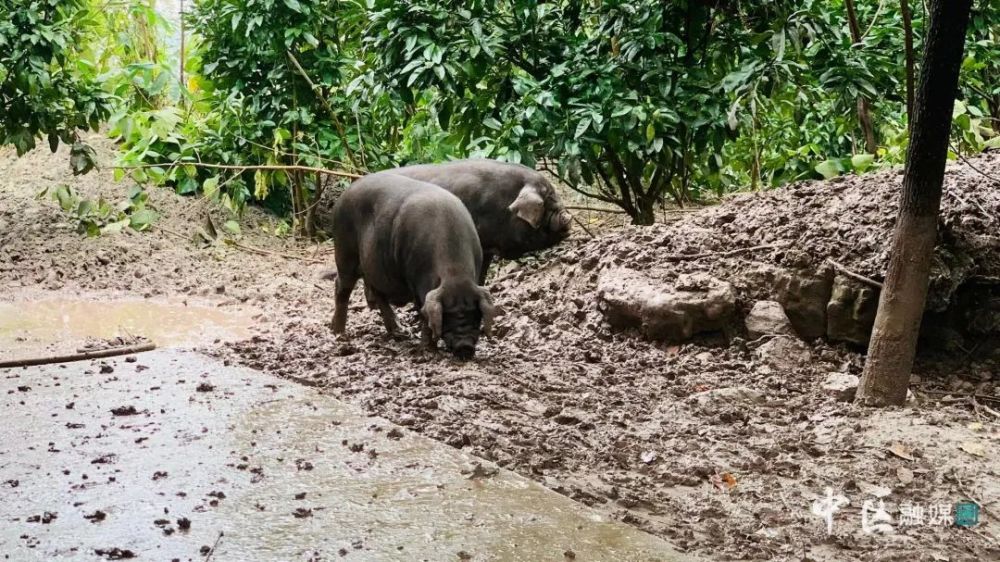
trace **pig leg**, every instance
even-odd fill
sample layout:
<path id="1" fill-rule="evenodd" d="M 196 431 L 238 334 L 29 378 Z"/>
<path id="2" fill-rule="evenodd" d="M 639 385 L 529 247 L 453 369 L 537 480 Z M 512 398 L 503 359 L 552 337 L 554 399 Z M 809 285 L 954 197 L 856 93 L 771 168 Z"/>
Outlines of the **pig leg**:
<path id="1" fill-rule="evenodd" d="M 394 337 L 399 335 L 399 330 L 395 314 L 389 303 L 383 296 L 378 293 L 373 291 L 372 294 L 374 302 L 382 317 L 384 324 L 389 335 Z"/>
<path id="2" fill-rule="evenodd" d="M 354 271 L 341 271 L 336 280 L 335 299 L 335 309 L 332 324 L 332 329 L 335 335 L 343 335 L 345 331 L 350 295 L 358 279 Z"/>
<path id="3" fill-rule="evenodd" d="M 478 282 L 479 286 L 485 286 L 487 274 L 491 263 L 494 257 L 491 253 L 484 253 L 483 256 L 482 264 Z"/>
<path id="4" fill-rule="evenodd" d="M 432 332 L 426 320 L 421 314 L 420 318 L 421 336 L 421 344 L 431 350 L 437 350 L 437 342 L 434 340 Z"/>

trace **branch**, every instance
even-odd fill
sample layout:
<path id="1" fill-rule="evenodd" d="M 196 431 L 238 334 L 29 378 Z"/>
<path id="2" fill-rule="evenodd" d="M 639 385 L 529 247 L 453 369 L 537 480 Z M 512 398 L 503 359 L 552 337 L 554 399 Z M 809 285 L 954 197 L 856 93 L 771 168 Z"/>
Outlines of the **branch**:
<path id="1" fill-rule="evenodd" d="M 108 169 L 122 169 L 126 170 L 135 169 L 144 169 L 176 165 L 189 165 L 203 168 L 237 170 L 243 171 L 250 170 L 285 171 L 302 171 L 355 179 L 362 177 L 362 175 L 342 171 L 311 167 L 301 166 L 273 165 L 234 165 L 214 164 L 198 162 L 174 162 L 174 163 L 126 165 L 109 166 Z"/>
<path id="2" fill-rule="evenodd" d="M 848 277 L 855 280 L 871 286 L 881 291 L 883 288 L 883 284 L 877 281 L 854 272 L 832 259 L 828 258 L 826 261 L 838 271 Z"/>
<path id="3" fill-rule="evenodd" d="M 355 169 L 365 169 L 358 164 L 353 152 L 349 146 L 344 128 L 335 111 L 323 95 L 321 88 L 313 82 L 299 62 L 290 50 L 285 52 L 298 73 L 304 78 L 319 100 L 328 111 L 335 126 L 348 157 Z"/>
<path id="4" fill-rule="evenodd" d="M 142 344 L 69 354 L 67 355 L 4 361 L 0 362 L 0 369 L 43 365 L 78 361 L 124 355 L 128 355 L 146 351 L 150 351 L 156 348 L 155 343 L 150 342 Z"/>

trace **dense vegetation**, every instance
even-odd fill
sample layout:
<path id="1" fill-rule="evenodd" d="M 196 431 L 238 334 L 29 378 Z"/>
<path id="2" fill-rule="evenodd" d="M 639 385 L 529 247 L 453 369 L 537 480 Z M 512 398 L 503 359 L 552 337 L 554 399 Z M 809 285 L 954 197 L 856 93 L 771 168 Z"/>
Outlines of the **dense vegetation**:
<path id="1" fill-rule="evenodd" d="M 111 134 L 122 142 L 125 165 L 159 165 L 134 171 L 136 180 L 170 184 L 180 193 L 203 192 L 235 212 L 255 199 L 293 215 L 296 228 L 311 231 L 310 203 L 325 183 L 304 172 L 207 169 L 181 163 L 204 162 L 237 165 L 295 164 L 360 171 L 475 154 L 546 167 L 579 193 L 622 208 L 638 223 L 649 224 L 658 205 L 688 203 L 713 194 L 778 185 L 801 178 L 824 177 L 901 162 L 907 142 L 907 52 L 920 53 L 925 20 L 922 3 L 913 1 L 911 19 L 903 16 L 908 2 L 840 0 L 737 2 L 718 0 L 485 1 L 411 0 L 198 0 L 188 10 L 184 84 L 179 84 L 176 58 L 158 45 L 163 26 L 147 0 L 109 3 L 86 0 L 1 2 L 0 35 L 3 142 L 26 151 L 40 134 L 73 142 L 76 128 L 94 127 L 111 114 Z M 955 151 L 974 152 L 996 144 L 1000 99 L 1000 0 L 980 0 L 974 8 L 952 142 Z M 913 49 L 906 49 L 906 20 L 912 19 Z"/>

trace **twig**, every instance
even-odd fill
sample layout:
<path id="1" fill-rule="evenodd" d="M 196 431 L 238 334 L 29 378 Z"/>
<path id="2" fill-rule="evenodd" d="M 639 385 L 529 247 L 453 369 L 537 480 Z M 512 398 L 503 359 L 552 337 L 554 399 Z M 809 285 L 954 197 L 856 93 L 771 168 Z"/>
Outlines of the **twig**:
<path id="1" fill-rule="evenodd" d="M 959 201 L 967 205 L 973 205 L 980 210 L 987 219 L 991 218 L 990 214 L 979 202 L 974 200 L 970 202 L 950 189 L 945 192 L 954 197 Z"/>
<path id="2" fill-rule="evenodd" d="M 598 207 L 576 206 L 566 206 L 563 208 L 570 210 L 586 211 L 613 214 L 628 214 L 624 210 L 618 209 L 604 208 Z"/>
<path id="3" fill-rule="evenodd" d="M 153 342 L 120 347 L 56 356 L 22 359 L 4 361 L 0 362 L 0 369 L 42 365 L 71 362 L 131 354 L 154 350 L 156 346 Z"/>
<path id="4" fill-rule="evenodd" d="M 827 258 L 827 262 L 833 266 L 836 270 L 850 278 L 869 285 L 878 289 L 881 291 L 883 288 L 883 284 L 875 280 L 854 272 L 841 264 L 830 258 Z"/>
<path id="5" fill-rule="evenodd" d="M 155 229 L 161 230 L 167 233 L 186 240 L 190 240 L 191 237 L 182 234 L 178 232 L 168 228 L 161 225 L 155 225 Z"/>
<path id="6" fill-rule="evenodd" d="M 923 389 L 918 391 L 928 394 L 943 396 L 968 397 L 979 400 L 1000 403 L 1000 396 L 996 396 L 980 394 L 973 392 L 947 391 L 942 391 Z"/>
<path id="7" fill-rule="evenodd" d="M 980 169 L 972 164 L 954 145 L 949 143 L 951 149 L 962 162 L 967 166 L 991 181 L 1000 183 L 1000 179 L 985 172 Z"/>
<path id="8" fill-rule="evenodd" d="M 213 556 L 216 551 L 218 545 L 224 535 L 223 531 L 220 531 L 218 536 L 210 550 L 206 553 L 205 558 L 206 562 Z"/>
<path id="9" fill-rule="evenodd" d="M 571 213 L 569 214 L 575 222 L 593 239 L 595 236 L 585 225 L 575 214 Z"/>
<path id="10" fill-rule="evenodd" d="M 287 259 L 308 262 L 306 263 L 323 264 L 330 263 L 327 261 L 320 260 L 298 255 L 290 254 L 269 250 L 254 247 L 239 243 L 233 240 L 227 239 L 225 242 L 230 245 L 242 250 L 261 255 L 275 256 Z"/>
<path id="11" fill-rule="evenodd" d="M 215 164 L 199 162 L 186 162 L 180 161 L 172 164 L 183 165 L 187 165 L 204 168 L 219 169 L 238 170 L 242 171 L 251 170 L 284 171 L 299 171 L 323 174 L 341 177 L 356 179 L 362 177 L 361 175 L 343 171 L 312 167 L 287 165 L 233 165 Z M 145 164 L 108 166 L 109 169 L 121 169 L 125 170 L 138 169 L 143 169 L 166 166 L 171 164 L 164 163 L 159 164 Z"/>
<path id="12" fill-rule="evenodd" d="M 333 108 L 324 96 L 320 87 L 314 83 L 292 52 L 289 49 L 286 54 L 298 73 L 303 77 L 317 97 L 327 110 L 336 129 L 348 157 L 355 169 L 363 169 L 359 164 L 354 153 L 348 144 L 346 134 L 343 126 Z"/>
<path id="13" fill-rule="evenodd" d="M 670 254 L 658 257 L 668 261 L 679 261 L 700 259 L 710 257 L 728 257 L 734 255 L 765 249 L 772 249 L 779 246 L 771 243 L 766 245 L 761 245 L 745 248 L 724 252 L 709 252 L 697 254 Z"/>

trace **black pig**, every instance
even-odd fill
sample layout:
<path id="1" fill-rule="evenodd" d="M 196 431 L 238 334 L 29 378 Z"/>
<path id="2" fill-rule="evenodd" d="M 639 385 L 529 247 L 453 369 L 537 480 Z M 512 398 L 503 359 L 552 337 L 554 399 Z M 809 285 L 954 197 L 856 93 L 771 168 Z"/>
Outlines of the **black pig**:
<path id="1" fill-rule="evenodd" d="M 437 164 L 414 165 L 386 171 L 440 186 L 454 194 L 462 201 L 471 214 L 480 238 L 484 260 L 478 283 L 484 284 L 486 272 L 493 258 L 512 259 L 556 245 L 569 235 L 571 216 L 561 203 L 555 190 L 543 175 L 525 166 L 484 159 L 470 159 Z"/>
<path id="2" fill-rule="evenodd" d="M 382 171 L 359 179 L 341 195 L 333 209 L 333 231 L 337 269 L 336 304 L 332 327 L 335 334 L 344 334 L 350 294 L 359 278 L 363 278 L 368 305 L 379 310 L 389 334 L 395 334 L 398 328 L 391 305 L 416 304 L 421 311 L 423 341 L 433 348 L 439 338 L 444 340 L 447 348 L 461 359 L 472 358 L 481 332 L 489 335 L 495 311 L 488 292 L 477 284 L 482 268 L 482 254 L 478 236 L 470 214 L 457 197 L 438 186 Z"/>

